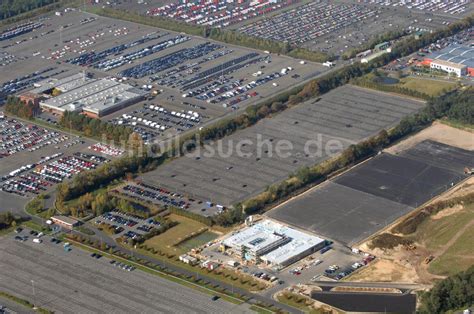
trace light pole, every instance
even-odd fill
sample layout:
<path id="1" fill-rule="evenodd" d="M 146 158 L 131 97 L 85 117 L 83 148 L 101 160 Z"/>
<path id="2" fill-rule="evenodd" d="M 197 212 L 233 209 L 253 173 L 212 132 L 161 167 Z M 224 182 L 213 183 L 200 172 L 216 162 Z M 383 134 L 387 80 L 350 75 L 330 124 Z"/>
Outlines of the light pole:
<path id="1" fill-rule="evenodd" d="M 33 310 L 36 310 L 37 309 L 36 304 L 36 296 L 35 291 L 34 280 L 31 280 L 33 295 Z"/>

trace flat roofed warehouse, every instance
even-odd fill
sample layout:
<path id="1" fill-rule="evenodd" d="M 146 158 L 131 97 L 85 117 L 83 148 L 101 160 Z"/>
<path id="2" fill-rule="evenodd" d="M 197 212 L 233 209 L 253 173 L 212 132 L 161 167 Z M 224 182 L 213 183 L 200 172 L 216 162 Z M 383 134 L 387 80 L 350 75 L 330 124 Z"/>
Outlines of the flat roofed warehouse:
<path id="1" fill-rule="evenodd" d="M 465 75 L 474 76 L 474 47 L 472 43 L 469 45 L 461 45 L 457 44 L 451 45 L 445 48 L 430 54 L 424 59 L 424 63 L 428 65 L 432 68 L 436 68 L 455 73 L 459 76 Z M 450 67 L 453 70 L 449 70 Z"/>
<path id="2" fill-rule="evenodd" d="M 103 115 L 127 106 L 142 99 L 145 93 L 129 85 L 117 82 L 110 79 L 93 79 L 82 75 L 79 79 L 77 74 L 70 79 L 64 78 L 59 85 L 55 83 L 44 85 L 57 89 L 62 92 L 60 95 L 41 101 L 40 104 L 43 110 L 50 111 L 59 114 L 69 111 L 77 112 L 82 111 L 86 114 L 95 117 L 99 117 Z"/>
<path id="3" fill-rule="evenodd" d="M 228 247 L 233 249 L 234 253 L 247 260 L 255 260 L 259 259 L 269 265 L 280 266 L 286 266 L 295 262 L 323 247 L 326 242 L 320 238 L 297 230 L 270 220 L 264 220 L 252 226 L 248 227 L 225 239 L 223 242 L 224 247 Z"/>

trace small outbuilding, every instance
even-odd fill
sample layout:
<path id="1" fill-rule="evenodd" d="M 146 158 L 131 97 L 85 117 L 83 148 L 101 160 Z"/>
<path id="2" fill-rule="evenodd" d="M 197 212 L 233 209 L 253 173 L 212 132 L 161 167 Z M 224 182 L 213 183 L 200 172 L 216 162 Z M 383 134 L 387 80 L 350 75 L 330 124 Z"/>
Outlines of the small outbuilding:
<path id="1" fill-rule="evenodd" d="M 70 217 L 61 215 L 59 216 L 53 216 L 51 217 L 51 221 L 55 224 L 60 226 L 64 228 L 72 230 L 75 227 L 79 225 L 79 221 Z"/>

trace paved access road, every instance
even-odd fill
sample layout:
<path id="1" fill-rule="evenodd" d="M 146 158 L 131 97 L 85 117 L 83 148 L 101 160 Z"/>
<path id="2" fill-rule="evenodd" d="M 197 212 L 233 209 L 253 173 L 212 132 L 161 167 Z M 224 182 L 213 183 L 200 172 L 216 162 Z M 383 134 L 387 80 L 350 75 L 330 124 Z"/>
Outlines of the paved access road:
<path id="1" fill-rule="evenodd" d="M 240 313 L 251 312 L 247 304 L 239 305 L 232 304 L 222 300 L 212 301 L 212 296 L 159 277 L 137 270 L 128 272 L 111 265 L 108 258 L 103 257 L 99 259 L 91 258 L 87 252 L 75 248 L 67 254 L 63 249 L 62 244 L 54 244 L 50 242 L 48 237 L 43 237 L 43 243 L 37 244 L 33 243 L 31 238 L 25 242 L 16 242 L 11 234 L 0 238 L 0 290 L 6 291 L 19 297 L 30 300 L 39 306 L 53 310 L 57 313 L 97 313 L 101 312 L 126 313 L 136 312 L 145 313 Z M 33 286 L 31 280 L 34 280 L 35 294 L 33 296 Z"/>

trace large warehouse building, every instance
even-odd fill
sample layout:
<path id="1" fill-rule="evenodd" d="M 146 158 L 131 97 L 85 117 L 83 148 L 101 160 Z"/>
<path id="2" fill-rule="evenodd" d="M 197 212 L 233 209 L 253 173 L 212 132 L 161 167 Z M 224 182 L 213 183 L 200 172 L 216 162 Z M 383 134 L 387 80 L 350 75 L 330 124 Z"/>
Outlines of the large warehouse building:
<path id="1" fill-rule="evenodd" d="M 281 267 L 287 266 L 301 259 L 325 246 L 326 241 L 320 238 L 297 230 L 270 220 L 264 220 L 252 226 L 248 227 L 225 239 L 223 242 L 224 249 L 230 249 L 236 255 L 245 260 L 257 262 L 263 262 L 269 265 Z"/>
<path id="2" fill-rule="evenodd" d="M 91 117 L 97 118 L 123 108 L 139 101 L 144 98 L 145 92 L 126 84 L 121 83 L 111 79 L 96 79 L 90 78 L 83 74 L 77 74 L 61 79 L 46 80 L 35 84 L 36 88 L 30 93 L 39 94 L 53 94 L 40 102 L 40 107 L 45 111 L 61 115 L 66 111 L 77 112 L 81 112 Z"/>
<path id="3" fill-rule="evenodd" d="M 474 48 L 473 43 L 469 45 L 451 45 L 439 51 L 434 52 L 429 55 L 425 58 L 423 63 L 433 69 L 437 69 L 442 70 L 449 73 L 454 73 L 457 77 L 466 76 L 470 76 L 474 77 Z"/>

